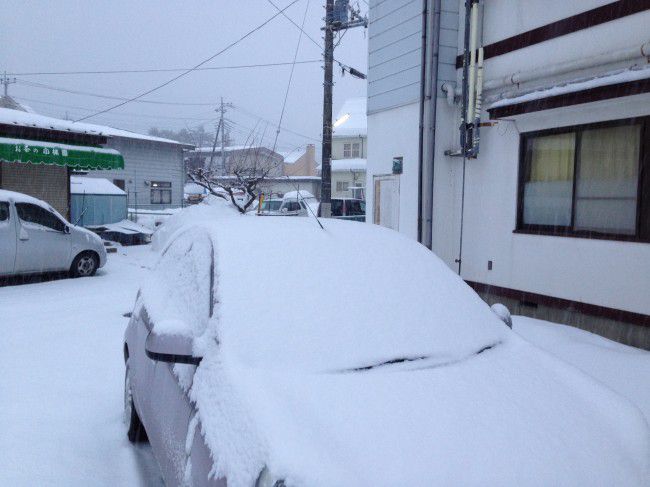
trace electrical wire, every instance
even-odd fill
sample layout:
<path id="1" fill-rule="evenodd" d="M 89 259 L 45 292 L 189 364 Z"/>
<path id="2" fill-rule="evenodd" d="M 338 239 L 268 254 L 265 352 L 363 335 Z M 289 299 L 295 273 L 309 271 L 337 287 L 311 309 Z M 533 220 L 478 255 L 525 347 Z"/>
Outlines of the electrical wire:
<path id="1" fill-rule="evenodd" d="M 310 2 L 307 0 L 307 2 L 297 43 L 293 58 L 294 62 L 291 67 L 290 75 L 288 81 L 282 106 L 281 113 L 279 119 L 273 146 L 273 151 L 275 151 L 277 143 L 278 136 L 279 136 L 283 119 L 294 73 L 295 65 L 299 51 L 302 38 L 304 31 L 304 27 L 307 16 L 308 11 Z"/>
<path id="2" fill-rule="evenodd" d="M 127 100 L 121 102 L 105 109 L 76 120 L 76 122 L 85 120 L 107 112 L 148 95 L 178 80 L 227 51 L 261 29 L 294 4 L 299 0 L 294 0 L 286 6 L 286 7 L 246 33 L 242 36 L 214 54 L 200 62 L 191 68 L 186 70 L 170 79 Z"/>
<path id="3" fill-rule="evenodd" d="M 82 71 L 65 71 L 43 72 L 27 72 L 7 73 L 7 76 L 30 76 L 53 75 L 82 75 L 105 74 L 127 74 L 148 73 L 179 72 L 191 70 L 191 68 L 153 68 L 151 69 L 110 70 Z M 267 63 L 223 66 L 205 67 L 201 67 L 192 70 L 194 71 L 226 70 L 229 69 L 242 69 L 268 67 L 288 66 L 294 64 L 293 62 L 278 62 L 274 63 Z M 296 64 L 313 64 L 323 62 L 319 59 L 309 60 L 296 61 Z"/>

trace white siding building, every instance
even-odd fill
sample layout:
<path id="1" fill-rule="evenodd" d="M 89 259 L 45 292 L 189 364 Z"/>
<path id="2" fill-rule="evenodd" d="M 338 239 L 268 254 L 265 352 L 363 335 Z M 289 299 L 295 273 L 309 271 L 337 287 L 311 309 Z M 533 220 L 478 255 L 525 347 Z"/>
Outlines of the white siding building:
<path id="1" fill-rule="evenodd" d="M 650 69 L 646 66 L 650 53 L 650 4 L 645 1 L 584 0 L 578 3 L 555 0 L 479 2 L 477 20 L 477 47 L 484 47 L 483 108 L 480 112 L 480 136 L 477 157 L 452 157 L 460 148 L 461 105 L 474 84 L 463 97 L 463 65 L 466 13 L 464 0 L 386 1 L 370 0 L 368 118 L 368 220 L 389 226 L 427 245 L 489 301 L 504 301 L 515 312 L 573 324 L 634 345 L 650 348 Z M 393 158 L 403 158 L 402 172 L 393 171 Z"/>
<path id="2" fill-rule="evenodd" d="M 366 188 L 366 170 L 368 149 L 367 138 L 367 100 L 363 98 L 352 98 L 345 101 L 333 123 L 332 155 L 331 170 L 332 198 L 349 198 L 353 196 L 353 188 Z"/>

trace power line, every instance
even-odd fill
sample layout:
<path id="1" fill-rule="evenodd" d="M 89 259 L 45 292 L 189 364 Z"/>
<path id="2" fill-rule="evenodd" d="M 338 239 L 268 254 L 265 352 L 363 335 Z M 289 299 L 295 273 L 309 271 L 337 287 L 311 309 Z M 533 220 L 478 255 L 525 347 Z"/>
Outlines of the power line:
<path id="1" fill-rule="evenodd" d="M 292 65 L 292 62 L 277 62 L 275 63 L 247 64 L 239 65 L 204 67 L 194 69 L 190 68 L 157 68 L 147 69 L 113 70 L 77 71 L 32 72 L 27 72 L 7 73 L 7 75 L 16 76 L 29 76 L 52 75 L 80 75 L 103 74 L 124 74 L 170 72 L 195 71 L 226 70 L 227 69 L 242 69 L 268 67 L 274 67 Z M 308 64 L 321 63 L 319 58 L 314 60 L 306 60 L 298 61 L 294 64 Z"/>
<path id="2" fill-rule="evenodd" d="M 87 119 L 112 110 L 150 94 L 170 84 L 183 77 L 235 46 L 265 26 L 291 6 L 295 4 L 298 0 L 293 0 L 292 2 L 279 12 L 278 12 L 265 21 L 249 31 L 245 34 L 216 53 L 197 64 L 165 82 L 154 87 L 131 98 L 108 108 L 82 118 L 75 121 L 82 121 Z"/>
<path id="3" fill-rule="evenodd" d="M 151 100 L 131 100 L 128 98 L 115 96 L 105 95 L 97 93 L 75 90 L 49 85 L 37 82 L 18 79 L 17 83 L 21 85 L 32 87 L 45 89 L 79 95 L 106 99 L 128 101 L 139 103 L 153 104 L 158 105 L 189 106 L 215 106 L 217 102 L 199 102 L 195 103 L 187 102 L 167 102 Z"/>
<path id="4" fill-rule="evenodd" d="M 275 125 L 275 123 L 258 115 L 247 110 L 240 106 L 236 105 L 233 108 L 239 112 L 255 119 L 263 121 L 269 124 Z M 285 127 L 281 127 L 281 130 L 303 138 L 311 140 L 317 142 L 321 142 L 321 139 L 311 136 L 300 133 L 289 129 Z"/>
<path id="5" fill-rule="evenodd" d="M 156 119 L 160 118 L 164 119 L 185 120 L 210 122 L 215 120 L 214 116 L 207 118 L 188 117 L 156 115 L 141 114 L 130 112 L 113 112 L 112 115 L 119 116 L 124 116 L 148 118 L 152 118 Z M 70 105 L 59 104 L 40 100 L 22 97 L 16 97 L 20 101 L 24 100 L 28 102 L 41 104 L 64 108 L 68 108 L 90 112 L 97 110 L 92 108 Z"/>
<path id="6" fill-rule="evenodd" d="M 308 0 L 306 6 L 298 39 L 293 59 L 294 63 L 292 65 L 284 98 L 276 132 L 273 148 L 273 151 L 275 151 L 278 137 L 280 133 L 281 127 L 290 90 L 294 72 L 296 59 L 297 59 L 304 30 L 304 27 L 309 7 L 309 0 Z"/>

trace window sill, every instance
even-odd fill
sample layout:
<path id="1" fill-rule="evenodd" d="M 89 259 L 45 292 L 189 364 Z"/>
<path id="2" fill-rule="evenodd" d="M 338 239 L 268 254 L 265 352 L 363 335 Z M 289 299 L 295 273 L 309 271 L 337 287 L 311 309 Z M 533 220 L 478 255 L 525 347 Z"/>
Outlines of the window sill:
<path id="1" fill-rule="evenodd" d="M 610 234 L 606 234 L 594 232 L 585 232 L 557 229 L 522 228 L 513 230 L 514 234 L 534 235 L 543 236 L 563 237 L 589 239 L 596 240 L 603 240 L 638 243 L 650 243 L 650 240 L 634 236 Z"/>

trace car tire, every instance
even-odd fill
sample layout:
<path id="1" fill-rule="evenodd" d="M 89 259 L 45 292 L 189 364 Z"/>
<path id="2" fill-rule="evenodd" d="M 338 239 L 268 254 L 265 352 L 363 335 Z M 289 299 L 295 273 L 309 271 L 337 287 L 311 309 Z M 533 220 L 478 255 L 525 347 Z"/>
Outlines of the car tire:
<path id="1" fill-rule="evenodd" d="M 132 443 L 140 443 L 148 441 L 148 436 L 136 410 L 132 393 L 130 375 L 130 371 L 127 360 L 125 376 L 124 401 L 124 416 L 125 422 L 128 426 L 127 433 L 128 440 Z"/>
<path id="2" fill-rule="evenodd" d="M 76 256 L 70 268 L 70 276 L 74 278 L 81 277 L 89 277 L 95 275 L 96 272 L 99 266 L 99 258 L 92 252 L 86 251 L 88 252 L 83 252 Z"/>

